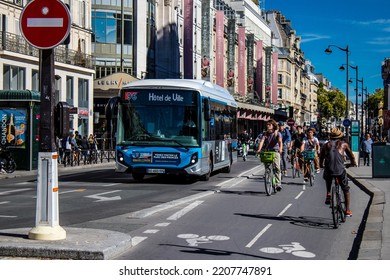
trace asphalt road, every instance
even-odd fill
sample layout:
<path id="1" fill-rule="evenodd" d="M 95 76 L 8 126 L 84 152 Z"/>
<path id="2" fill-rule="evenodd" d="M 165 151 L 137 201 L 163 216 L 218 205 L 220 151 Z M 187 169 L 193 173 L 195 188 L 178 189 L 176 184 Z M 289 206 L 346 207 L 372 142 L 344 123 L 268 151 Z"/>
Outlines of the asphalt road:
<path id="1" fill-rule="evenodd" d="M 148 177 L 142 182 L 136 182 L 128 175 L 114 173 L 112 169 L 100 169 L 59 176 L 60 226 L 68 226 L 107 229 L 127 233 L 132 236 L 135 243 L 132 249 L 117 259 L 354 259 L 359 242 L 359 227 L 369 199 L 367 195 L 351 183 L 354 216 L 336 230 L 332 228 L 332 220 L 329 207 L 324 204 L 325 188 L 321 173 L 317 175 L 314 188 L 304 184 L 302 178 L 286 177 L 283 182 L 283 191 L 269 197 L 266 196 L 261 178 L 263 171 L 255 157 L 249 157 L 249 161 L 234 163 L 231 174 L 222 173 L 214 174 L 208 182 L 184 180 L 176 177 Z M 2 180 L 0 187 L 0 229 L 27 227 L 33 227 L 35 222 L 36 178 L 24 178 Z"/>

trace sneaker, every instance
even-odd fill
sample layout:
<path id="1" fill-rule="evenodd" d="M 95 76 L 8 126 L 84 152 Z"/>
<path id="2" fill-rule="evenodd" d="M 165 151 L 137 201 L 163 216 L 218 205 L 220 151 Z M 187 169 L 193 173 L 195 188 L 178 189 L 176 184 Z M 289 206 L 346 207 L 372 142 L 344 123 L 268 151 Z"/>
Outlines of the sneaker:
<path id="1" fill-rule="evenodd" d="M 345 215 L 348 217 L 352 217 L 352 211 L 345 211 Z"/>
<path id="2" fill-rule="evenodd" d="M 331 195 L 329 192 L 326 196 L 325 204 L 329 205 L 331 201 Z"/>
<path id="3" fill-rule="evenodd" d="M 283 172 L 284 176 L 287 176 L 287 170 L 284 170 Z"/>
<path id="4" fill-rule="evenodd" d="M 316 172 L 317 174 L 320 173 L 320 169 L 317 169 Z"/>
<path id="5" fill-rule="evenodd" d="M 282 189 L 282 187 L 281 186 L 277 186 L 276 189 L 277 191 L 281 191 Z"/>
<path id="6" fill-rule="evenodd" d="M 305 177 L 304 180 L 304 182 L 308 182 L 309 180 L 310 179 Z"/>

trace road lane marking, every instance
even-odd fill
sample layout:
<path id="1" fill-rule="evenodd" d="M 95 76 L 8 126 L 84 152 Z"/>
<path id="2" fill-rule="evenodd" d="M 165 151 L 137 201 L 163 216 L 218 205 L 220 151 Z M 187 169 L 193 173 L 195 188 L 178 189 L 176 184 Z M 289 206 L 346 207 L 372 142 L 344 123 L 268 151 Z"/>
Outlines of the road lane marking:
<path id="1" fill-rule="evenodd" d="M 0 215 L 0 218 L 17 218 L 17 216 L 12 216 Z"/>
<path id="2" fill-rule="evenodd" d="M 131 238 L 132 247 L 134 247 L 144 240 L 148 238 L 149 237 L 134 236 L 135 237 Z"/>
<path id="3" fill-rule="evenodd" d="M 221 183 L 217 184 L 217 187 L 226 188 L 230 188 L 247 179 L 248 178 L 240 178 L 244 176 L 249 176 L 253 171 L 259 168 L 258 166 L 255 167 L 249 170 L 245 171 L 241 173 L 235 177 Z M 232 184 L 231 182 L 238 179 L 240 179 L 239 182 Z M 228 186 L 225 186 L 226 185 Z"/>
<path id="4" fill-rule="evenodd" d="M 93 195 L 85 196 L 85 197 L 89 198 L 98 199 L 94 202 L 110 201 L 117 200 L 121 200 L 121 197 L 119 196 L 109 197 L 105 197 L 104 195 L 113 193 L 122 191 L 120 190 L 113 190 L 115 191 L 106 192 Z"/>
<path id="5" fill-rule="evenodd" d="M 154 226 L 158 227 L 166 227 L 171 224 L 167 222 L 168 223 L 159 223 Z"/>
<path id="6" fill-rule="evenodd" d="M 295 198 L 296 199 L 298 199 L 304 192 L 305 191 L 301 191 Z"/>
<path id="7" fill-rule="evenodd" d="M 256 235 L 246 246 L 247 248 L 251 248 L 256 241 L 272 226 L 272 224 L 268 224 L 265 228 Z"/>
<path id="8" fill-rule="evenodd" d="M 150 229 L 146 230 L 142 233 L 149 234 L 153 234 L 158 232 L 161 230 L 155 229 Z"/>
<path id="9" fill-rule="evenodd" d="M 77 189 L 75 190 L 62 191 L 58 193 L 60 194 L 63 194 L 77 192 L 82 192 L 86 190 L 87 189 Z"/>
<path id="10" fill-rule="evenodd" d="M 1 203 L 0 201 L 0 205 L 2 204 L 6 204 L 11 202 L 9 201 L 2 201 Z"/>
<path id="11" fill-rule="evenodd" d="M 152 215 L 158 212 L 174 207 L 199 199 L 203 198 L 210 195 L 214 194 L 214 191 L 206 191 L 202 193 L 189 196 L 179 199 L 168 202 L 161 204 L 145 209 L 129 213 L 128 218 L 144 218 Z"/>
<path id="12" fill-rule="evenodd" d="M 278 217 L 282 216 L 288 209 L 290 207 L 291 207 L 292 204 L 291 203 L 287 205 L 277 216 Z"/>
<path id="13" fill-rule="evenodd" d="M 117 185 L 120 183 L 113 183 L 109 184 L 101 185 L 104 187 L 108 187 Z"/>
<path id="14" fill-rule="evenodd" d="M 24 189 L 19 189 L 7 191 L 0 192 L 0 195 L 5 195 L 17 192 L 27 191 L 28 190 L 32 190 L 32 188 L 26 188 Z"/>
<path id="15" fill-rule="evenodd" d="M 199 205 L 203 203 L 203 201 L 196 201 L 194 202 L 175 213 L 166 219 L 169 220 L 176 220 L 180 218 L 190 211 L 192 210 Z"/>

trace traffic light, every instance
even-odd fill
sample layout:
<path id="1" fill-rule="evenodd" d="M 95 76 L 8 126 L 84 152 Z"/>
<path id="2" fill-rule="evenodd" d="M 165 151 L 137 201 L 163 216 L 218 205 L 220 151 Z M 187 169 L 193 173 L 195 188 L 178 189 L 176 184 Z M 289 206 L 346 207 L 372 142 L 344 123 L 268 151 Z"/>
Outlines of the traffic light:
<path id="1" fill-rule="evenodd" d="M 294 107 L 293 106 L 289 106 L 288 111 L 288 116 L 289 118 L 293 118 L 294 111 Z"/>
<path id="2" fill-rule="evenodd" d="M 64 102 L 59 102 L 56 106 L 54 112 L 54 117 L 55 135 L 59 138 L 65 137 L 69 132 L 70 126 L 69 121 L 70 111 L 70 107 L 68 103 Z"/>

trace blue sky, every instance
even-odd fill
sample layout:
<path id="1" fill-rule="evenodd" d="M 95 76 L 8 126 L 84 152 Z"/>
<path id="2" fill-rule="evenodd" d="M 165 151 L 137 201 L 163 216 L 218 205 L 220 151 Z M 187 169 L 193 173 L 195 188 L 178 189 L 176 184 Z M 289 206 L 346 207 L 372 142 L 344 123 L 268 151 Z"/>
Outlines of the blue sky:
<path id="1" fill-rule="evenodd" d="M 287 19 L 291 20 L 292 27 L 301 38 L 301 48 L 305 55 L 305 58 L 310 60 L 314 66 L 317 73 L 322 73 L 331 81 L 333 85 L 345 93 L 346 89 L 346 73 L 339 70 L 339 66 L 346 63 L 346 53 L 332 46 L 332 54 L 328 55 L 323 51 L 331 44 L 344 48 L 348 45 L 350 51 L 349 64 L 358 67 L 358 79 L 364 78 L 364 85 L 371 94 L 378 88 L 383 88 L 383 82 L 381 78 L 381 65 L 385 58 L 390 56 L 390 0 L 372 0 L 368 1 L 358 0 L 347 1 L 343 0 L 312 1 L 302 0 L 267 0 L 262 3 L 266 10 L 276 10 L 281 12 Z M 356 71 L 349 67 L 349 77 L 354 79 L 349 88 L 350 101 L 355 102 L 355 84 Z M 359 92 L 362 84 L 358 82 Z"/>

